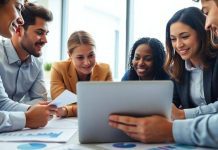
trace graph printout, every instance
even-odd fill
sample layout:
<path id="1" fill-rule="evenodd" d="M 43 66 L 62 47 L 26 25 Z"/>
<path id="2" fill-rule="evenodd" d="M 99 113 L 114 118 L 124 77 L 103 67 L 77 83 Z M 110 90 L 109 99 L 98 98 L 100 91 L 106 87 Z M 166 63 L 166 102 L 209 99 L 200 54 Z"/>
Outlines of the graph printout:
<path id="1" fill-rule="evenodd" d="M 77 130 L 78 129 L 51 129 L 44 128 L 40 129 L 25 129 L 21 131 L 19 131 L 3 133 L 0 134 L 0 141 L 11 141 L 9 142 L 15 141 L 13 142 L 18 141 L 22 142 L 33 141 L 50 142 L 67 142 L 73 135 Z"/>

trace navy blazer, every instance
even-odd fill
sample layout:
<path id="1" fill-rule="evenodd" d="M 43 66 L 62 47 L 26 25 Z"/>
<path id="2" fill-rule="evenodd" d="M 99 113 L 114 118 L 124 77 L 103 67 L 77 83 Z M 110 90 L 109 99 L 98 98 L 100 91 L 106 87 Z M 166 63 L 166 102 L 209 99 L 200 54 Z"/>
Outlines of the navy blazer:
<path id="1" fill-rule="evenodd" d="M 212 103 L 218 100 L 218 56 L 214 59 L 212 59 L 210 63 L 208 68 L 203 71 L 203 82 L 205 99 L 207 104 Z M 185 68 L 182 82 L 178 83 L 179 82 L 174 81 L 174 94 L 173 101 L 174 103 L 177 107 L 182 106 L 183 109 L 188 108 L 192 108 L 197 107 L 196 105 L 192 103 L 190 95 L 190 72 L 188 72 Z"/>

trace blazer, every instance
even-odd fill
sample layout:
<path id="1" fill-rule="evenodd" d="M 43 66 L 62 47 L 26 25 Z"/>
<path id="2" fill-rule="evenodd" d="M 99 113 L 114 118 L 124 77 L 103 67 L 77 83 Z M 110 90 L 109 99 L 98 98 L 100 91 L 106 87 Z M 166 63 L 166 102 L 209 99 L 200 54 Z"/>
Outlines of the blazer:
<path id="1" fill-rule="evenodd" d="M 209 65 L 209 67 L 204 70 L 203 71 L 203 83 L 205 99 L 207 104 L 213 103 L 214 102 L 218 100 L 218 56 L 214 59 L 212 59 Z M 174 81 L 174 96 L 173 100 L 175 104 L 177 107 L 182 106 L 183 110 L 185 108 L 192 108 L 196 107 L 192 102 L 190 96 L 190 73 L 186 70 L 184 68 L 184 74 L 183 79 L 181 83 L 179 82 Z"/>
<path id="2" fill-rule="evenodd" d="M 66 61 L 57 62 L 52 65 L 51 74 L 51 79 L 50 84 L 51 84 L 50 88 L 51 94 L 51 98 L 54 99 L 59 95 L 66 89 L 76 94 L 76 84 L 78 81 L 76 70 L 72 62 L 68 60 Z M 96 65 L 94 67 L 90 77 L 90 81 L 112 81 L 112 74 L 109 65 L 104 63 L 96 63 Z M 66 107 L 68 111 L 68 116 L 71 116 L 70 112 L 72 111 L 71 108 L 67 107 Z"/>

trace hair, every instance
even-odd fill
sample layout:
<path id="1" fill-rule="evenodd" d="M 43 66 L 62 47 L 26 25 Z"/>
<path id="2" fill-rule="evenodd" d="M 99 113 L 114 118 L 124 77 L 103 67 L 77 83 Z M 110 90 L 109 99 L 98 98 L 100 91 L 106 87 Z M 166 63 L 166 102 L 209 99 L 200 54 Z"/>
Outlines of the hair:
<path id="1" fill-rule="evenodd" d="M 41 18 L 47 21 L 52 21 L 53 19 L 53 17 L 52 12 L 42 6 L 36 5 L 32 3 L 25 3 L 24 8 L 21 13 L 23 17 L 24 21 L 24 25 L 23 26 L 26 31 L 29 25 L 34 25 L 36 20 L 36 16 L 37 17 Z"/>
<path id="2" fill-rule="evenodd" d="M 218 7 L 218 0 L 213 0 L 216 4 Z M 199 2 L 201 0 L 192 0 L 195 2 Z"/>
<path id="3" fill-rule="evenodd" d="M 209 42 L 209 32 L 207 32 L 204 28 L 205 23 L 206 19 L 205 15 L 201 12 L 201 10 L 195 7 L 189 7 L 180 10 L 176 12 L 168 22 L 166 28 L 166 47 L 167 51 L 166 60 L 164 66 L 165 71 L 174 79 L 177 81 L 181 81 L 183 72 L 185 67 L 185 62 L 180 56 L 173 48 L 170 36 L 170 29 L 171 25 L 177 22 L 180 22 L 189 26 L 194 30 L 195 30 L 199 39 L 199 48 L 198 53 L 199 57 L 203 64 L 203 69 L 208 67 L 209 60 L 214 57 L 216 55 L 210 47 Z"/>
<path id="4" fill-rule="evenodd" d="M 71 54 L 73 53 L 73 50 L 79 46 L 84 45 L 90 45 L 94 47 L 95 47 L 95 43 L 91 35 L 85 31 L 77 31 L 73 33 L 72 33 L 69 38 L 68 41 L 68 53 Z"/>
<path id="5" fill-rule="evenodd" d="M 163 71 L 163 66 L 165 59 L 165 53 L 163 45 L 158 39 L 154 38 L 146 37 L 145 37 L 138 39 L 133 45 L 133 47 L 132 47 L 129 59 L 129 71 L 130 69 L 129 78 L 131 80 L 138 80 L 138 76 L 136 72 L 133 67 L 132 61 L 134 58 L 135 52 L 138 46 L 143 45 L 141 44 L 145 44 L 147 45 L 151 48 L 152 52 L 154 65 L 153 64 L 154 70 L 154 78 L 157 79 L 166 79 L 167 76 L 164 70 Z"/>
<path id="6" fill-rule="evenodd" d="M 9 2 L 9 0 L 1 0 L 0 2 L 0 6 L 3 6 Z"/>

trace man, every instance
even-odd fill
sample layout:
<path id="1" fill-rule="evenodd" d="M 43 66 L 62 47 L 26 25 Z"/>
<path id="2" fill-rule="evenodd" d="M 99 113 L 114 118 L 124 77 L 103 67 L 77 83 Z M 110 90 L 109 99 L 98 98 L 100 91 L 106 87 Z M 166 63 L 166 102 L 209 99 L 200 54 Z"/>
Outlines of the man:
<path id="1" fill-rule="evenodd" d="M 12 131 L 21 129 L 25 127 L 30 128 L 37 128 L 45 126 L 48 122 L 49 116 L 52 111 L 56 111 L 56 108 L 52 106 L 47 105 L 47 103 L 39 104 L 30 107 L 29 105 L 22 104 L 15 102 L 8 98 L 8 96 L 5 92 L 1 78 L 0 79 L 0 132 Z M 24 1 L 20 0 L 4 0 L 4 2 L 0 2 L 0 11 L 4 10 L 5 8 L 5 11 L 1 12 L 1 16 L 3 12 L 5 14 L 4 15 L 8 14 L 8 18 L 11 14 L 17 14 L 10 17 L 11 22 L 13 22 L 13 20 L 19 19 L 23 20 L 20 14 L 21 9 L 14 9 L 21 5 L 22 6 Z M 15 24 L 11 23 L 9 27 L 8 24 L 3 25 L 8 20 L 1 18 L 2 19 L 0 23 L 0 35 L 2 35 L 6 37 L 10 37 L 11 36 L 10 32 L 10 28 Z M 19 24 L 22 25 L 23 21 L 17 21 L 15 25 Z M 14 26 L 15 30 L 18 26 Z M 7 29 L 2 27 L 7 26 Z M 39 7 L 37 6 L 33 6 L 37 8 Z M 20 29 L 18 30 L 22 31 L 24 30 Z M 3 31 L 6 30 L 8 31 Z M 6 33 L 8 34 L 3 34 Z"/>
<path id="2" fill-rule="evenodd" d="M 15 101 L 20 102 L 34 104 L 39 100 L 47 100 L 47 94 L 44 81 L 42 65 L 42 61 L 37 57 L 41 56 L 41 50 L 43 46 L 48 42 L 46 38 L 48 31 L 47 22 L 52 20 L 52 13 L 44 8 L 42 7 L 36 7 L 32 4 L 28 4 L 22 13 L 23 18 L 25 22 L 23 26 L 19 26 L 15 33 L 10 40 L 0 41 L 0 75 L 2 79 L 5 90 L 9 98 Z"/>
<path id="3" fill-rule="evenodd" d="M 141 118 L 137 118 L 125 116 L 111 115 L 109 118 L 109 124 L 113 127 L 117 128 L 123 131 L 128 135 L 133 138 L 142 142 L 149 143 L 173 142 L 192 145 L 203 146 L 218 148 L 218 114 L 206 115 L 197 117 L 197 118 L 181 120 L 176 120 L 172 122 L 163 117 L 159 116 L 154 116 Z M 218 0 L 201 0 L 202 6 L 203 11 L 207 17 L 205 28 L 206 30 L 210 30 L 218 34 Z"/>

